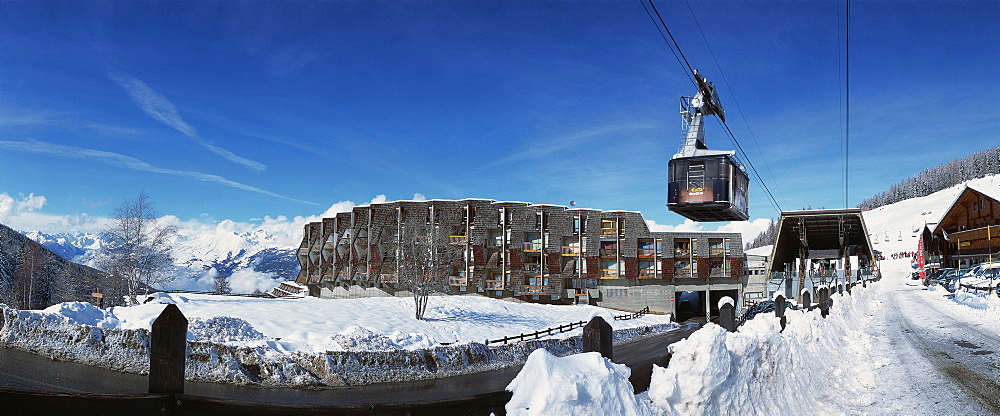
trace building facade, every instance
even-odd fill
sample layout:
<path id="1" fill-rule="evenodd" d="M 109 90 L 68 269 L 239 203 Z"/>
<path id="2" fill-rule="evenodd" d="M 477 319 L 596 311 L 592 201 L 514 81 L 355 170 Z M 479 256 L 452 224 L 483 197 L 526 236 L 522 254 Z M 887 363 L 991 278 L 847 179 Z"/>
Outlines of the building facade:
<path id="1" fill-rule="evenodd" d="M 1000 194 L 1000 191 L 991 188 L 988 192 L 966 187 L 959 195 L 940 221 L 931 231 L 929 226 L 924 235 L 924 247 L 928 263 L 937 263 L 944 267 L 950 267 L 966 269 L 990 260 L 996 261 L 1000 255 L 1000 201 L 990 194 Z"/>
<path id="2" fill-rule="evenodd" d="M 651 232 L 640 212 L 599 210 L 481 199 L 398 201 L 358 206 L 347 212 L 306 225 L 297 255 L 301 267 L 297 282 L 306 285 L 312 297 L 405 296 L 414 284 L 423 283 L 439 294 L 471 294 L 544 303 L 584 303 L 626 310 L 638 310 L 647 306 L 654 312 L 700 315 L 708 314 L 723 295 L 740 299 L 744 260 L 740 233 L 711 232 Z"/>

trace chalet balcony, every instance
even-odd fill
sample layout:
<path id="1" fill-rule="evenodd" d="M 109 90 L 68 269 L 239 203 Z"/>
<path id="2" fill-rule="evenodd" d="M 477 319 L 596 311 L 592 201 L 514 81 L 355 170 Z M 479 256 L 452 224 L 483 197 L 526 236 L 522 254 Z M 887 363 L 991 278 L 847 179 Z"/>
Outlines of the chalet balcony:
<path id="1" fill-rule="evenodd" d="M 617 278 L 621 275 L 618 269 L 601 269 L 601 278 Z"/>
<path id="2" fill-rule="evenodd" d="M 637 253 L 638 257 L 642 258 L 646 258 L 655 257 L 656 253 L 656 250 L 652 248 L 639 248 L 638 250 L 637 248 Z"/>
<path id="3" fill-rule="evenodd" d="M 452 286 L 468 286 L 468 277 L 460 276 L 449 276 L 449 285 Z"/>
<path id="4" fill-rule="evenodd" d="M 524 252 L 540 252 L 542 248 L 542 243 L 540 242 L 525 242 L 522 244 L 522 248 Z"/>
<path id="5" fill-rule="evenodd" d="M 578 256 L 582 254 L 581 247 L 575 246 L 561 246 L 561 254 L 564 256 Z"/>
<path id="6" fill-rule="evenodd" d="M 601 235 L 604 236 L 616 236 L 624 234 L 624 230 L 619 230 L 615 228 L 602 228 L 601 231 Z"/>
<path id="7" fill-rule="evenodd" d="M 656 277 L 656 270 L 654 269 L 639 269 L 638 277 L 641 278 L 652 278 Z"/>
<path id="8" fill-rule="evenodd" d="M 524 294 L 544 294 L 548 289 L 548 287 L 543 285 L 526 285 L 522 287 Z"/>
<path id="9" fill-rule="evenodd" d="M 504 290 L 505 286 L 503 280 L 485 280 L 485 290 L 491 291 L 495 291 Z"/>
<path id="10" fill-rule="evenodd" d="M 721 248 L 709 248 L 709 256 L 712 257 L 723 257 L 725 254 L 725 249 Z"/>
<path id="11" fill-rule="evenodd" d="M 452 245 L 467 245 L 468 243 L 468 236 L 449 236 L 449 244 Z"/>
<path id="12" fill-rule="evenodd" d="M 690 250 L 675 250 L 674 253 L 674 257 L 677 258 L 688 258 L 692 255 Z"/>

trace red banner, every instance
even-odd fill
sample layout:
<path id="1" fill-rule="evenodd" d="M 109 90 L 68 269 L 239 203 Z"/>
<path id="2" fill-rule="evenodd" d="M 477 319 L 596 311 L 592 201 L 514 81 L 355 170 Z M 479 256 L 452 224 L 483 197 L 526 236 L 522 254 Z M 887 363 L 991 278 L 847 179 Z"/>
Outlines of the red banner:
<path id="1" fill-rule="evenodd" d="M 926 273 L 924 269 L 925 264 L 924 245 L 923 235 L 922 234 L 918 242 L 917 255 L 917 265 L 919 273 L 920 279 L 922 280 L 926 278 Z"/>

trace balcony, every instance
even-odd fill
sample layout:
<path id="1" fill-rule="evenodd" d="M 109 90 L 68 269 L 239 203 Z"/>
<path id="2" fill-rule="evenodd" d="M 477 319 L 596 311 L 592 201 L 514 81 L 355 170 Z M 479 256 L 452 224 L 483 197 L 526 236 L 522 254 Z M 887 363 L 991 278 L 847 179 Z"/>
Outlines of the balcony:
<path id="1" fill-rule="evenodd" d="M 536 263 L 525 263 L 527 264 L 523 264 L 523 270 L 526 272 L 530 272 L 539 273 L 541 270 L 541 265 Z"/>
<path id="2" fill-rule="evenodd" d="M 638 247 L 637 252 L 638 257 L 643 258 L 655 257 L 657 251 L 653 248 L 639 248 Z"/>
<path id="3" fill-rule="evenodd" d="M 600 249 L 600 255 L 603 257 L 617 257 L 618 253 L 618 250 L 614 248 L 604 248 Z"/>
<path id="4" fill-rule="evenodd" d="M 617 278 L 621 275 L 618 269 L 601 269 L 601 278 Z"/>
<path id="5" fill-rule="evenodd" d="M 694 278 L 698 276 L 694 275 L 693 275 L 691 270 L 689 269 L 675 269 L 674 273 L 674 277 L 677 278 Z"/>
<path id="6" fill-rule="evenodd" d="M 639 278 L 652 278 L 656 277 L 656 273 L 655 269 L 640 269 L 638 275 Z"/>
<path id="7" fill-rule="evenodd" d="M 524 294 L 543 294 L 547 291 L 548 287 L 541 285 L 523 285 L 522 288 Z"/>
<path id="8" fill-rule="evenodd" d="M 712 257 L 723 257 L 725 254 L 725 249 L 721 248 L 709 248 L 709 256 Z"/>
<path id="9" fill-rule="evenodd" d="M 525 252 L 540 252 L 542 247 L 542 243 L 540 242 L 524 242 L 522 245 L 522 250 Z"/>
<path id="10" fill-rule="evenodd" d="M 485 290 L 491 291 L 495 291 L 504 290 L 505 286 L 503 280 L 487 280 L 483 283 L 485 283 Z"/>
<path id="11" fill-rule="evenodd" d="M 612 228 L 602 228 L 601 231 L 601 235 L 604 236 L 616 236 L 620 234 L 618 229 Z"/>
<path id="12" fill-rule="evenodd" d="M 449 285 L 452 286 L 468 286 L 468 278 L 463 276 L 449 276 Z"/>
<path id="13" fill-rule="evenodd" d="M 684 258 L 688 258 L 692 255 L 690 250 L 675 250 L 674 253 L 674 257 Z"/>
<path id="14" fill-rule="evenodd" d="M 467 245 L 468 243 L 468 236 L 450 236 L 448 237 L 449 241 L 449 245 Z"/>
<path id="15" fill-rule="evenodd" d="M 564 256 L 578 256 L 582 254 L 581 247 L 575 246 L 561 246 L 561 254 Z"/>

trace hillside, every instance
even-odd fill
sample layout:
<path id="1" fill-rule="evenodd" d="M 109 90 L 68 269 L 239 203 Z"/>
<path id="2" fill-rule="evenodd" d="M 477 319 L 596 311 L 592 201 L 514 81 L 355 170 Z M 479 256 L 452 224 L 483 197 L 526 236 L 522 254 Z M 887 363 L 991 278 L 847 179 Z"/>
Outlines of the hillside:
<path id="1" fill-rule="evenodd" d="M 1000 175 L 992 175 L 983 178 L 971 180 L 925 196 L 913 198 L 876 208 L 863 213 L 866 226 L 872 238 L 873 247 L 887 256 L 899 252 L 911 252 L 916 250 L 920 231 L 925 224 L 938 223 L 963 189 L 968 186 L 990 195 L 1000 197 Z"/>
<path id="2" fill-rule="evenodd" d="M 224 222 L 214 227 L 189 227 L 179 228 L 173 251 L 174 263 L 172 273 L 177 277 L 166 288 L 205 291 L 211 290 L 214 277 L 220 272 L 230 276 L 233 291 L 239 293 L 251 293 L 257 290 L 265 291 L 275 286 L 281 281 L 294 279 L 300 268 L 295 257 L 295 249 L 301 236 L 301 229 L 287 230 L 266 230 L 262 228 L 251 230 L 235 230 Z M 106 243 L 101 235 L 86 233 L 69 233 L 47 234 L 36 230 L 22 233 L 67 260 L 94 266 L 94 255 Z"/>
<path id="3" fill-rule="evenodd" d="M 91 293 L 102 290 L 104 277 L 103 273 L 95 269 L 69 261 L 30 238 L 0 223 L 0 302 L 13 307 L 29 309 L 40 309 L 50 305 L 68 301 L 92 301 Z"/>

